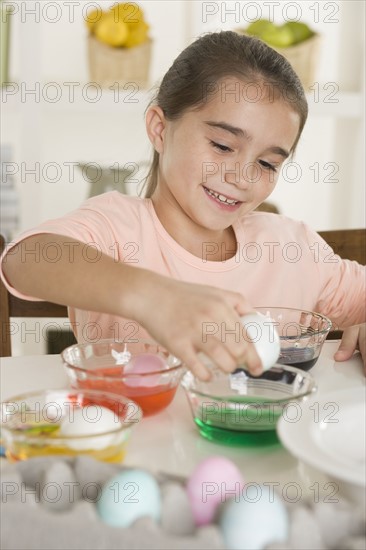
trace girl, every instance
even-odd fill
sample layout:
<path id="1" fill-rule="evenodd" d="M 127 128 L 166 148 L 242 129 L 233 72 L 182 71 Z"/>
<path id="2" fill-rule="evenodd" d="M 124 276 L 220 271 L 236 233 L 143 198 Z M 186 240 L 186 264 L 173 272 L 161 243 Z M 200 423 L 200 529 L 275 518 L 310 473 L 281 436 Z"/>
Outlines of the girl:
<path id="1" fill-rule="evenodd" d="M 59 219 L 46 222 L 20 237 L 3 259 L 3 278 L 10 291 L 27 299 L 42 299 L 69 305 L 70 317 L 77 339 L 83 341 L 105 338 L 131 338 L 152 337 L 185 362 L 198 377 L 205 379 L 210 375 L 198 353 L 203 352 L 225 371 L 230 372 L 244 361 L 253 374 L 261 373 L 261 365 L 253 345 L 245 340 L 240 329 L 240 316 L 260 306 L 285 306 L 318 311 L 329 317 L 337 326 L 347 327 L 364 321 L 365 270 L 355 262 L 339 260 L 328 264 L 329 248 L 320 237 L 303 224 L 279 215 L 255 212 L 255 208 L 267 198 L 275 187 L 282 164 L 295 150 L 307 117 L 307 103 L 299 79 L 285 59 L 260 41 L 228 31 L 203 35 L 180 54 L 164 77 L 155 101 L 149 107 L 146 114 L 146 130 L 155 152 L 147 182 L 146 199 L 111 192 L 90 199 L 77 210 Z"/>

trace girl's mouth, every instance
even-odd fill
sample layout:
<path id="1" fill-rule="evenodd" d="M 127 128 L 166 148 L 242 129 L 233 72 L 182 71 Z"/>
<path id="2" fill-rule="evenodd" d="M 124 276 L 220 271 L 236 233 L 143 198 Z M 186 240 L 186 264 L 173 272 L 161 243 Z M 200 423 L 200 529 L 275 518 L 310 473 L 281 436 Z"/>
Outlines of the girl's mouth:
<path id="1" fill-rule="evenodd" d="M 212 198 L 215 202 L 221 205 L 228 207 L 236 207 L 243 203 L 242 202 L 237 200 L 232 199 L 222 194 L 216 192 L 204 186 L 203 187 L 207 195 Z"/>

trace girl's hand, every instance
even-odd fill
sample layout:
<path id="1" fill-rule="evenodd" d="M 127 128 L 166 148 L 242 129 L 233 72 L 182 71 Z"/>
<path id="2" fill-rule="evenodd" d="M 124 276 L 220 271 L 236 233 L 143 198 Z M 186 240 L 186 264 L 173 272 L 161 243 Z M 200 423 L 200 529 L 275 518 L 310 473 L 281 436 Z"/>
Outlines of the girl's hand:
<path id="1" fill-rule="evenodd" d="M 244 363 L 251 373 L 257 375 L 262 372 L 262 365 L 253 344 L 245 340 L 240 316 L 253 311 L 241 294 L 212 287 L 181 282 L 151 273 L 144 285 L 139 285 L 140 295 L 134 305 L 134 318 L 160 343 L 175 356 L 182 360 L 195 375 L 202 380 L 209 380 L 210 372 L 199 357 L 201 351 L 225 372 L 232 372 L 240 364 Z"/>
<path id="2" fill-rule="evenodd" d="M 359 349 L 363 360 L 364 366 L 364 371 L 366 376 L 366 323 L 361 324 L 353 326 L 348 328 L 344 330 L 343 336 L 339 348 L 334 357 L 335 361 L 344 361 L 349 359 L 352 355 L 356 349 Z"/>

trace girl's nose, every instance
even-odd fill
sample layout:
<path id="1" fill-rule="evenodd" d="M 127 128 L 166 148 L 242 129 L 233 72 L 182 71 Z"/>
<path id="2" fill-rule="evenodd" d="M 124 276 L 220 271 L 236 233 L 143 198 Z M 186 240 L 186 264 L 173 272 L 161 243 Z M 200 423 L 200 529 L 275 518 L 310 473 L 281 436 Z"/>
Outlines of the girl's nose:
<path id="1" fill-rule="evenodd" d="M 227 166 L 224 167 L 224 182 L 234 185 L 242 189 L 246 189 L 252 186 L 256 182 L 260 179 L 260 174 L 258 170 L 258 166 L 254 162 L 248 163 L 242 163 L 237 162 L 233 165 Z"/>

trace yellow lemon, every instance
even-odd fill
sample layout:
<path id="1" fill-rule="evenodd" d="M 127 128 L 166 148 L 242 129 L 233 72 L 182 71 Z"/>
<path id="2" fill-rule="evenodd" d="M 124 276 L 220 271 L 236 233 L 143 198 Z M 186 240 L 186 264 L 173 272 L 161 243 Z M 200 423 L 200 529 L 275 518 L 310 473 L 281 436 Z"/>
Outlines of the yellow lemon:
<path id="1" fill-rule="evenodd" d="M 111 10 L 114 14 L 115 20 L 119 22 L 123 22 L 129 25 L 134 25 L 139 23 L 144 20 L 144 16 L 143 11 L 136 3 L 132 2 L 125 2 L 116 5 L 111 8 Z"/>
<path id="2" fill-rule="evenodd" d="M 129 48 L 136 46 L 145 42 L 148 40 L 148 34 L 149 26 L 145 21 L 141 21 L 137 24 L 133 25 L 129 25 L 129 33 L 126 41 L 124 45 Z"/>
<path id="3" fill-rule="evenodd" d="M 100 22 L 95 26 L 94 32 L 96 37 L 102 42 L 106 44 L 111 46 L 116 47 L 124 46 L 126 42 L 129 32 L 128 26 L 122 21 L 115 21 L 114 14 L 110 11 L 106 16 L 102 18 Z"/>
<path id="4" fill-rule="evenodd" d="M 99 8 L 91 10 L 89 13 L 88 12 L 85 18 L 85 22 L 88 28 L 92 33 L 96 24 L 101 21 L 101 20 L 106 14 L 104 11 Z"/>

